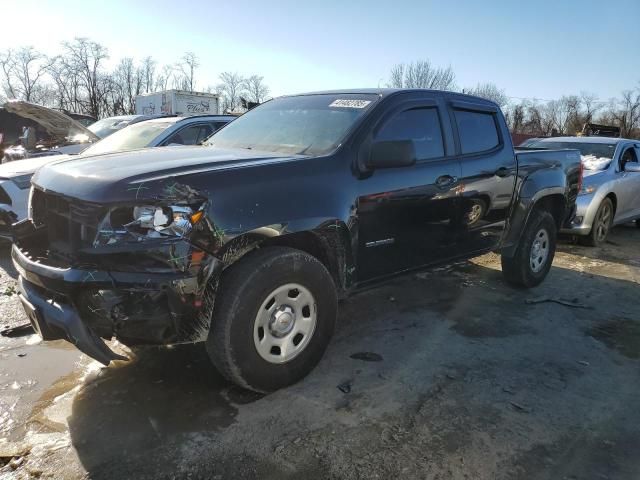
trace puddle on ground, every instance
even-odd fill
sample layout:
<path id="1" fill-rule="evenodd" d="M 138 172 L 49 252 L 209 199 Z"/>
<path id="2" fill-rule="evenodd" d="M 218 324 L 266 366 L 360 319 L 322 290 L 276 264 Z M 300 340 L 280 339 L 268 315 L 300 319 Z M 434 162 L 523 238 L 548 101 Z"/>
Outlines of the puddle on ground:
<path id="1" fill-rule="evenodd" d="M 72 407 L 72 413 L 68 420 L 72 441 L 85 467 L 131 452 L 139 452 L 156 446 L 168 439 L 183 433 L 214 431 L 222 429 L 233 423 L 239 406 L 258 400 L 261 396 L 242 391 L 225 380 L 215 369 L 210 361 L 203 344 L 170 347 L 143 348 L 134 352 L 136 358 L 129 362 L 115 362 L 116 365 L 103 370 L 95 379 L 86 382 L 84 386 L 75 396 Z"/>
<path id="2" fill-rule="evenodd" d="M 0 344 L 0 438 L 12 443 L 25 442 L 37 449 L 40 437 L 53 436 L 55 441 L 73 445 L 85 466 L 96 465 L 127 454 L 146 450 L 182 433 L 216 431 L 233 424 L 239 406 L 259 400 L 263 396 L 242 390 L 223 379 L 210 362 L 203 344 L 145 348 L 133 350 L 133 359 L 128 362 L 115 362 L 106 368 L 82 354 L 67 342 L 61 341 L 32 344 L 31 336 L 18 339 L 4 339 Z"/>
<path id="3" fill-rule="evenodd" d="M 41 343 L 36 335 L 14 339 L 2 338 L 0 345 L 0 436 L 11 442 L 22 439 L 42 409 L 47 406 L 51 399 L 71 389 L 82 374 L 84 366 L 90 362 L 75 347 L 64 341 Z"/>
<path id="4" fill-rule="evenodd" d="M 587 334 L 600 341 L 608 347 L 617 351 L 628 358 L 636 359 L 640 358 L 640 323 L 631 319 L 621 318 L 617 318 L 602 324 L 597 325 L 588 330 Z"/>

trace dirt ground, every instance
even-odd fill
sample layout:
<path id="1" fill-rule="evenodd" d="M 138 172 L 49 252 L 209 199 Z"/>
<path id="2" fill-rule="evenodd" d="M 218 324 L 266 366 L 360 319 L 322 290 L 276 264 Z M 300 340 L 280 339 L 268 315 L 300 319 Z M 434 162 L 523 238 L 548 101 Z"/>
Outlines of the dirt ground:
<path id="1" fill-rule="evenodd" d="M 531 291 L 514 290 L 502 282 L 498 256 L 490 255 L 402 278 L 388 285 L 356 295 L 341 305 L 336 335 L 319 367 L 300 384 L 264 397 L 242 391 L 226 383 L 211 366 L 201 345 L 144 349 L 133 352 L 134 359 L 105 369 L 62 342 L 42 344 L 32 335 L 0 339 L 0 478 L 158 478 L 269 479 L 292 478 L 379 479 L 398 478 L 459 479 L 639 479 L 640 475 L 640 309 L 638 302 L 640 274 L 640 229 L 623 227 L 615 229 L 608 244 L 600 250 L 561 243 L 551 274 L 543 285 Z M 0 328 L 26 321 L 14 292 L 15 276 L 6 249 L 1 252 Z"/>

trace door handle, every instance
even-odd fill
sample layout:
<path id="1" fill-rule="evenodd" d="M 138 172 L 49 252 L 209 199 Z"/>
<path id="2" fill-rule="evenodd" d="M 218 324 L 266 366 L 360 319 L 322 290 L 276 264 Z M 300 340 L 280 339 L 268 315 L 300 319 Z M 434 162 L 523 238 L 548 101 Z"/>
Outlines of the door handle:
<path id="1" fill-rule="evenodd" d="M 500 167 L 495 171 L 494 175 L 502 178 L 510 175 L 511 171 L 509 168 L 505 167 Z"/>
<path id="2" fill-rule="evenodd" d="M 450 186 L 456 182 L 457 178 L 453 176 L 449 175 L 442 175 L 436 179 L 436 186 L 439 188 L 445 188 Z"/>

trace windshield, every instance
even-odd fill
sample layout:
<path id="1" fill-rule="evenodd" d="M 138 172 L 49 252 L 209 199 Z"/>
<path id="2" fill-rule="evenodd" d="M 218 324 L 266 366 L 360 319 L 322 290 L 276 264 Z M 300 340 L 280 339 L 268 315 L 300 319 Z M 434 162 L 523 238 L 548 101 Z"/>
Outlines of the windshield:
<path id="1" fill-rule="evenodd" d="M 367 94 L 348 94 L 328 95 L 324 94 L 288 97 L 272 100 L 250 111 L 232 122 L 209 139 L 205 144 L 223 148 L 240 148 L 292 154 L 323 155 L 336 148 L 353 125 L 372 105 L 378 99 L 377 95 Z"/>
<path id="2" fill-rule="evenodd" d="M 92 155 L 117 152 L 142 148 L 149 146 L 150 142 L 175 122 L 157 122 L 142 122 L 131 125 L 105 138 L 94 144 L 82 152 L 83 155 Z"/>
<path id="3" fill-rule="evenodd" d="M 538 141 L 527 146 L 532 148 L 555 149 L 576 149 L 580 151 L 583 165 L 586 170 L 605 170 L 609 165 L 614 155 L 616 144 L 579 142 L 548 142 Z"/>
<path id="4" fill-rule="evenodd" d="M 98 121 L 92 124 L 87 128 L 100 138 L 104 138 L 116 132 L 129 125 L 134 118 L 110 117 Z"/>

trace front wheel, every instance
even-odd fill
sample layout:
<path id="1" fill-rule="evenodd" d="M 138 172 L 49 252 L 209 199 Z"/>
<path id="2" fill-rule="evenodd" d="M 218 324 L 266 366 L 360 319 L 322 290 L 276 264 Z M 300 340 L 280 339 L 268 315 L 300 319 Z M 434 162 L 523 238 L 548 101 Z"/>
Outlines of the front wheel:
<path id="1" fill-rule="evenodd" d="M 546 277 L 551 267 L 556 248 L 557 228 L 553 216 L 548 212 L 536 209 L 532 212 L 526 225 L 519 244 L 513 257 L 502 256 L 501 259 L 503 275 L 508 283 L 522 287 L 529 288 L 539 285 Z"/>
<path id="2" fill-rule="evenodd" d="M 582 244 L 595 247 L 604 244 L 611 228 L 614 214 L 613 204 L 610 198 L 605 198 L 599 206 L 593 221 L 592 227 L 590 232 L 587 236 L 579 238 Z"/>
<path id="3" fill-rule="evenodd" d="M 332 277 L 322 263 L 312 256 L 296 249 L 280 247 L 267 247 L 250 253 L 224 273 L 217 292 L 211 326 L 206 345 L 210 358 L 221 373 L 231 381 L 246 389 L 266 393 L 291 385 L 306 376 L 320 360 L 333 333 L 337 311 L 337 293 Z"/>

